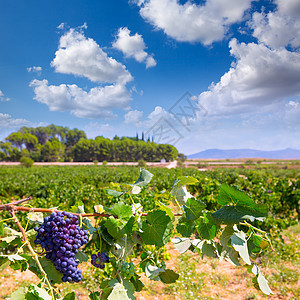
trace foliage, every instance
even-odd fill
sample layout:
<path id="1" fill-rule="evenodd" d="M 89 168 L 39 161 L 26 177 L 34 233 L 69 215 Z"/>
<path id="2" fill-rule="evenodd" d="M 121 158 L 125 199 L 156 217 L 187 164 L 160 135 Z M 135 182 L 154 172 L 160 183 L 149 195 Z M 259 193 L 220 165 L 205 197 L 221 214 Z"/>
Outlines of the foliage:
<path id="1" fill-rule="evenodd" d="M 39 127 L 35 128 L 23 127 L 18 131 L 10 134 L 5 140 L 7 142 L 0 142 L 0 160 L 11 161 L 19 161 L 23 150 L 28 151 L 29 157 L 35 161 L 44 161 L 48 162 L 61 161 L 91 162 L 96 160 L 99 161 L 137 161 L 141 160 L 150 161 L 159 161 L 163 158 L 167 160 L 173 160 L 178 156 L 178 151 L 174 146 L 165 144 L 157 144 L 150 141 L 150 137 L 146 142 L 143 137 L 141 140 L 137 138 L 124 137 L 120 138 L 116 136 L 112 140 L 99 135 L 94 139 L 87 139 L 85 132 L 76 128 L 71 130 L 67 127 L 57 126 L 52 124 L 45 127 Z"/>
<path id="2" fill-rule="evenodd" d="M 152 181 L 153 174 L 142 168 L 138 180 L 115 184 L 111 184 L 111 188 L 105 192 L 107 196 L 115 198 L 113 206 L 107 207 L 96 201 L 95 210 L 95 222 L 90 222 L 84 211 L 84 206 L 82 202 L 75 202 L 71 209 L 75 213 L 79 214 L 80 224 L 90 232 L 89 241 L 76 258 L 82 261 L 87 261 L 87 255 L 92 255 L 93 265 L 100 266 L 108 279 L 101 282 L 99 291 L 91 291 L 90 299 L 134 299 L 134 293 L 142 290 L 143 284 L 140 278 L 141 271 L 150 279 L 168 284 L 175 283 L 179 276 L 175 271 L 167 268 L 165 263 L 159 254 L 167 243 L 172 241 L 176 249 L 181 253 L 192 251 L 202 256 L 215 257 L 227 260 L 237 266 L 244 265 L 252 275 L 255 285 L 266 294 L 272 294 L 267 282 L 255 260 L 270 243 L 269 237 L 264 231 L 250 223 L 257 219 L 261 219 L 267 216 L 267 209 L 243 192 L 232 186 L 225 184 L 219 185 L 216 198 L 218 209 L 208 209 L 205 199 L 195 198 L 187 190 L 186 185 L 197 185 L 200 181 L 191 176 L 178 176 L 169 191 L 155 192 L 150 206 L 147 192 L 148 186 Z M 41 283 L 17 290 L 19 297 L 34 299 L 62 299 L 57 289 L 53 289 L 55 282 L 59 281 L 58 275 L 44 257 L 38 258 L 27 239 L 35 236 L 26 224 L 25 243 L 22 239 L 22 234 L 10 227 L 10 223 L 4 220 L 1 232 L 1 247 L 5 248 L 13 246 L 17 249 L 28 247 L 30 252 L 0 255 L 0 265 L 10 265 L 14 270 L 19 269 L 23 271 L 29 269 L 46 281 L 47 285 Z M 181 212 L 178 216 L 166 205 L 170 200 L 174 201 Z M 41 222 L 40 217 L 34 217 L 29 211 L 31 222 Z M 68 293 L 63 299 L 74 299 L 74 294 Z M 46 217 L 43 222 L 49 226 L 54 226 L 50 221 Z M 10 210 L 15 223 L 20 226 L 14 213 Z M 12 206 L 13 210 L 27 210 L 20 207 Z M 9 206 L 0 206 L 4 210 Z M 136 256 L 133 261 L 132 252 Z M 37 248 L 38 253 L 44 254 Z M 98 259 L 94 253 L 98 253 Z M 99 262 L 105 262 L 106 266 Z M 44 209 L 39 211 L 48 212 Z M 151 252 L 149 246 L 153 247 Z"/>
<path id="3" fill-rule="evenodd" d="M 21 156 L 20 163 L 27 168 L 29 168 L 33 166 L 34 161 L 31 159 L 27 157 L 23 156 L 22 158 Z"/>

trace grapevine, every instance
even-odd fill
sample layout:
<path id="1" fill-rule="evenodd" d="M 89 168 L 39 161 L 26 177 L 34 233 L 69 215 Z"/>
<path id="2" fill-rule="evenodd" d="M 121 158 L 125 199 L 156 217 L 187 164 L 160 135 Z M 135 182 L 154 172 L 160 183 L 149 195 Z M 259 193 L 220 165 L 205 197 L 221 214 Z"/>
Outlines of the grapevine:
<path id="1" fill-rule="evenodd" d="M 14 269 L 29 270 L 35 273 L 42 280 L 39 284 L 19 289 L 16 293 L 36 299 L 75 299 L 74 291 L 62 297 L 57 285 L 62 282 L 78 282 L 85 279 L 78 267 L 79 262 L 91 262 L 92 266 L 109 275 L 110 279 L 104 280 L 98 290 L 90 292 L 90 299 L 134 299 L 134 293 L 143 290 L 143 284 L 140 278 L 141 271 L 151 280 L 159 280 L 166 284 L 173 283 L 180 277 L 175 271 L 167 268 L 165 263 L 159 254 L 161 250 L 168 242 L 172 242 L 180 254 L 189 251 L 197 252 L 202 256 L 222 258 L 237 266 L 246 267 L 248 272 L 252 274 L 254 285 L 267 295 L 273 293 L 255 260 L 271 242 L 266 232 L 250 223 L 255 220 L 263 220 L 268 214 L 265 206 L 255 202 L 246 193 L 222 183 L 217 200 L 221 208 L 216 211 L 208 211 L 204 202 L 190 194 L 185 187 L 197 183 L 197 179 L 189 176 L 183 176 L 176 179 L 170 191 L 163 191 L 153 200 L 154 209 L 146 211 L 141 204 L 143 199 L 139 195 L 142 189 L 146 188 L 153 176 L 148 170 L 141 169 L 140 176 L 135 183 L 116 185 L 114 190 L 107 190 L 107 194 L 116 198 L 115 204 L 110 208 L 105 207 L 100 204 L 95 206 L 93 213 L 85 213 L 83 204 L 79 203 L 72 208 L 72 212 L 62 211 L 56 208 L 39 208 L 19 205 L 28 201 L 31 197 L 11 203 L 0 205 L 0 210 L 9 212 L 21 233 L 13 229 L 4 220 L 0 222 L 1 245 L 4 249 L 12 246 L 19 250 L 15 254 L 0 255 L 0 265 L 9 264 Z M 24 229 L 14 212 L 28 212 L 29 219 Z M 175 212 L 162 200 L 174 201 L 180 211 Z M 29 220 L 38 224 L 33 230 L 26 230 Z M 29 253 L 22 251 L 28 246 Z M 35 237 L 34 242 L 28 237 Z M 13 292 L 12 299 L 16 299 Z M 43 214 L 51 214 L 44 217 Z M 152 247 L 152 251 L 146 248 Z M 92 223 L 90 217 L 94 218 Z"/>

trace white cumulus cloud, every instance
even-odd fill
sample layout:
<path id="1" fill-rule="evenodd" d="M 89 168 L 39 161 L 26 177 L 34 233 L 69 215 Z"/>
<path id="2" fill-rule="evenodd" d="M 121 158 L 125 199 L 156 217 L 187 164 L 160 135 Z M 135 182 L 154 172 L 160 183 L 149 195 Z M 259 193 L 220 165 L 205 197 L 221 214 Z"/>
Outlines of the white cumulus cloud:
<path id="1" fill-rule="evenodd" d="M 230 25 L 242 21 L 244 16 L 245 11 L 249 9 L 253 0 L 226 0 L 208 0 L 203 4 L 196 4 L 189 0 L 184 4 L 180 4 L 179 0 L 140 0 L 135 2 L 140 8 L 140 15 L 148 22 L 158 29 L 162 29 L 167 35 L 178 41 L 185 42 L 200 42 L 205 45 L 209 45 L 216 41 L 222 40 L 228 31 Z"/>
<path id="2" fill-rule="evenodd" d="M 94 82 L 119 83 L 125 84 L 133 79 L 133 78 L 124 65 L 123 65 L 105 53 L 94 40 L 90 38 L 86 38 L 82 31 L 82 29 L 86 27 L 82 27 L 77 29 L 72 28 L 63 35 L 61 36 L 58 49 L 55 54 L 55 57 L 51 63 L 51 66 L 54 67 L 56 72 L 67 74 L 71 74 L 85 77 Z"/>
<path id="3" fill-rule="evenodd" d="M 127 57 L 132 57 L 136 60 L 141 63 L 143 62 L 145 63 L 147 68 L 156 66 L 156 62 L 152 55 L 150 55 L 145 51 L 146 47 L 145 43 L 141 34 L 135 33 L 134 35 L 130 35 L 130 31 L 128 28 L 124 27 L 125 28 L 120 28 L 117 35 L 116 34 L 115 40 L 113 43 L 113 47 L 123 52 L 123 54 Z"/>
<path id="4" fill-rule="evenodd" d="M 88 118 L 112 118 L 116 116 L 111 109 L 118 108 L 126 109 L 129 105 L 131 99 L 131 95 L 123 84 L 116 84 L 92 88 L 87 92 L 81 88 L 74 84 L 70 85 L 66 84 L 54 85 L 49 85 L 47 80 L 40 81 L 35 79 L 29 85 L 34 88 L 35 96 L 35 100 L 48 106 L 51 111 L 69 111 L 77 117 Z"/>
<path id="5" fill-rule="evenodd" d="M 200 103 L 208 110 L 210 115 L 244 113 L 256 109 L 260 109 L 265 105 L 271 105 L 278 101 L 282 101 L 290 97 L 294 97 L 300 94 L 300 53 L 288 51 L 284 48 L 273 50 L 262 44 L 248 43 L 250 44 L 240 43 L 235 39 L 231 39 L 229 46 L 231 55 L 235 57 L 236 61 L 232 66 L 229 71 L 225 73 L 217 84 L 212 84 L 208 91 L 201 93 L 199 97 Z"/>
<path id="6" fill-rule="evenodd" d="M 248 23 L 253 30 L 253 36 L 257 38 L 261 42 L 270 47 L 274 49 L 282 47 L 290 46 L 297 49 L 300 45 L 300 0 L 278 0 L 274 2 L 277 2 L 278 9 L 273 12 L 269 12 L 268 14 L 256 12 L 253 14 L 251 22 Z"/>
<path id="7" fill-rule="evenodd" d="M 133 110 L 128 112 L 124 115 L 124 123 L 127 124 L 135 124 L 136 126 L 140 126 L 142 123 L 143 111 Z"/>

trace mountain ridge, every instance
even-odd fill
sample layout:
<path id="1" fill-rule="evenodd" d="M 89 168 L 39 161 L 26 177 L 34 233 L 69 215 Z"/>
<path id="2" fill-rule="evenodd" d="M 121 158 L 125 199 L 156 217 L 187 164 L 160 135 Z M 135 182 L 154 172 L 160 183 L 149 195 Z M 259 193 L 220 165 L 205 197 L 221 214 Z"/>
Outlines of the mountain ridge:
<path id="1" fill-rule="evenodd" d="M 227 159 L 250 158 L 255 158 L 276 159 L 300 159 L 300 150 L 289 148 L 284 149 L 280 150 L 274 150 L 268 151 L 262 150 L 250 149 L 244 148 L 246 149 L 209 149 L 192 154 L 187 155 L 188 159 L 194 159 L 198 158 L 207 159 Z"/>

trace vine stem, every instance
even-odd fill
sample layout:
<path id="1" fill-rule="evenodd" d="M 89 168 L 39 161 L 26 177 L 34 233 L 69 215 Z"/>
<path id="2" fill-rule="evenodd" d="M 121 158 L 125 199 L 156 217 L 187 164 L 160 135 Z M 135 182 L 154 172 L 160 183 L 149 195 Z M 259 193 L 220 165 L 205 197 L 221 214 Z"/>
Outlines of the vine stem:
<path id="1" fill-rule="evenodd" d="M 33 249 L 26 235 L 24 228 L 23 228 L 15 214 L 14 210 L 13 209 L 9 211 L 16 224 L 21 232 L 24 239 L 26 245 L 33 256 L 41 272 L 44 276 L 46 283 L 49 288 L 51 295 L 52 299 L 55 300 L 55 297 L 53 292 L 53 288 L 47 276 L 47 275 L 42 266 L 37 255 Z"/>
<path id="2" fill-rule="evenodd" d="M 0 205 L 0 210 L 12 211 L 16 211 L 35 212 L 42 212 L 46 213 L 59 212 L 65 212 L 62 210 L 52 209 L 40 208 L 36 208 L 32 207 L 32 208 L 21 206 L 15 206 L 15 204 L 14 203 L 10 203 L 8 204 Z M 84 217 L 106 217 L 108 218 L 112 216 L 113 217 L 117 219 L 119 217 L 115 215 L 113 215 L 102 213 L 73 213 L 72 211 L 72 214 Z M 174 216 L 182 216 L 182 213 L 175 213 Z M 147 216 L 147 213 L 143 213 L 140 215 L 144 216 Z"/>
<path id="3" fill-rule="evenodd" d="M 274 251 L 275 251 L 271 242 L 271 241 L 267 235 L 268 234 L 264 231 L 252 225 L 245 221 L 244 222 L 239 224 L 244 225 L 246 226 L 252 230 L 254 230 L 262 234 L 267 240 L 270 245 L 270 246 L 273 252 Z"/>

